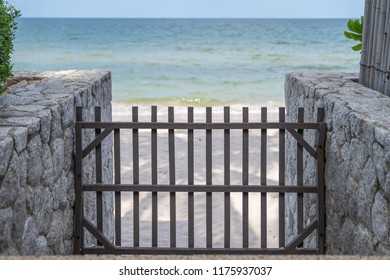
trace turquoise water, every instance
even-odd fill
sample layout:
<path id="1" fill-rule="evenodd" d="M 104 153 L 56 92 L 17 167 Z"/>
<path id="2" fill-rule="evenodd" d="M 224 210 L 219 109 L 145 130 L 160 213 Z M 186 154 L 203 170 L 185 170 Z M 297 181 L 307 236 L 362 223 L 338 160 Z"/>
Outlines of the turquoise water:
<path id="1" fill-rule="evenodd" d="M 117 102 L 149 104 L 198 105 L 237 104 L 258 104 L 268 102 L 275 102 L 279 104 L 284 102 L 284 78 L 286 73 L 295 71 L 336 72 L 358 72 L 360 55 L 349 48 L 354 44 L 342 36 L 348 20 L 342 19 L 138 19 L 35 19 L 21 18 L 19 22 L 13 57 L 14 70 L 45 70 L 98 69 L 111 70 L 113 81 L 113 100 Z"/>

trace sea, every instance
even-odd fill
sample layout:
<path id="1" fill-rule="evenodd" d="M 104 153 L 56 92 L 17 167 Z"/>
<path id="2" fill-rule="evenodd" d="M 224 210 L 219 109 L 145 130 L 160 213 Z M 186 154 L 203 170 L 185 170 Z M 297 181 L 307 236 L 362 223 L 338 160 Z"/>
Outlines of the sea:
<path id="1" fill-rule="evenodd" d="M 207 106 L 243 104 L 258 104 L 276 106 L 284 104 L 284 86 L 285 74 L 291 72 L 359 72 L 360 53 L 352 51 L 353 42 L 345 38 L 343 33 L 347 28 L 347 19 L 85 19 L 43 18 L 20 18 L 14 43 L 13 70 L 56 70 L 87 69 L 110 70 L 112 74 L 113 102 L 120 104 Z"/>

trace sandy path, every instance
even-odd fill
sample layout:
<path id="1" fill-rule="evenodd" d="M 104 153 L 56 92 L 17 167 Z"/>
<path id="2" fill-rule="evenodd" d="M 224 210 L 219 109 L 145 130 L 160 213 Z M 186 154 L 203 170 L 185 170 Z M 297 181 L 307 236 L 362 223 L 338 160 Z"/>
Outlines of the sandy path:
<path id="1" fill-rule="evenodd" d="M 175 133 L 176 167 L 176 184 L 187 184 L 187 131 L 178 129 Z M 242 184 L 242 131 L 231 131 L 231 184 Z M 151 193 L 140 193 L 140 246 L 151 246 Z M 231 194 L 231 247 L 242 247 L 242 194 Z M 169 247 L 169 193 L 161 193 L 158 197 L 158 244 L 162 247 Z M 249 138 L 249 184 L 260 184 L 260 131 L 250 131 Z M 258 247 L 260 243 L 260 194 L 249 194 L 249 243 L 250 247 Z M 224 205 L 223 193 L 219 194 L 213 194 L 213 247 L 223 247 L 224 237 L 224 225 L 223 221 Z M 121 135 L 121 149 L 122 183 L 132 183 L 132 130 L 122 130 Z M 187 193 L 177 193 L 177 247 L 186 247 L 188 242 L 187 203 Z M 141 131 L 139 136 L 140 150 L 140 183 L 151 183 L 150 130 Z M 278 144 L 277 131 L 270 130 L 268 134 L 267 163 L 267 184 L 277 184 L 278 176 Z M 122 193 L 122 246 L 132 246 L 133 208 L 132 193 Z M 205 202 L 205 194 L 199 192 L 195 197 L 195 247 L 206 247 Z M 223 184 L 224 176 L 223 153 L 223 131 L 213 131 L 213 184 Z M 278 247 L 278 203 L 276 194 L 268 194 L 267 200 L 268 238 L 268 247 Z M 195 184 L 205 184 L 205 131 L 195 131 Z M 160 131 L 158 135 L 158 183 L 167 184 L 169 179 L 168 168 L 168 135 L 166 131 Z M 131 107 L 113 105 L 113 121 L 131 121 Z M 175 121 L 187 121 L 187 109 L 183 107 L 175 107 Z M 234 105 L 231 109 L 231 122 L 242 121 L 242 108 Z M 150 107 L 139 106 L 139 121 L 150 121 Z M 249 108 L 250 121 L 260 121 L 260 106 Z M 213 107 L 213 122 L 221 122 L 223 118 L 223 107 Z M 195 108 L 195 121 L 205 121 L 205 108 Z M 158 121 L 167 121 L 167 107 L 160 107 L 158 111 Z M 268 121 L 277 121 L 277 109 L 268 109 Z"/>

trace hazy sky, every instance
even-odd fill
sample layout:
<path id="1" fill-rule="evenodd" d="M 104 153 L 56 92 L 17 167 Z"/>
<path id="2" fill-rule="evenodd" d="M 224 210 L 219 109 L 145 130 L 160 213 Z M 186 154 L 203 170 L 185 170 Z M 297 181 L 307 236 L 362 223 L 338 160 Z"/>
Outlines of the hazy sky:
<path id="1" fill-rule="evenodd" d="M 130 18 L 134 17 L 181 18 L 265 18 L 356 18 L 363 14 L 364 8 L 364 0 L 6 0 L 16 8 L 21 11 L 24 17 L 119 17 Z"/>

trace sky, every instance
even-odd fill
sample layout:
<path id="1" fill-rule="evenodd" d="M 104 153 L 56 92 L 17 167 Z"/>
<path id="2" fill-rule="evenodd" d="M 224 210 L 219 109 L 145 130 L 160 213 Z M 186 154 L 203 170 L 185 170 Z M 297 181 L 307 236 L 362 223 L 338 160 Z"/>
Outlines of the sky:
<path id="1" fill-rule="evenodd" d="M 364 0 L 5 0 L 10 4 L 22 12 L 22 17 L 70 17 L 139 18 L 357 18 L 363 15 L 364 7 Z"/>

